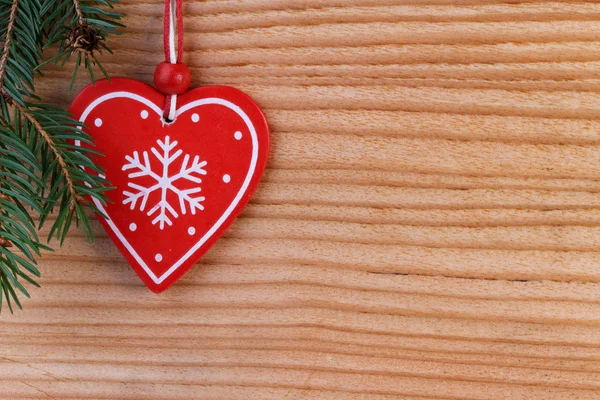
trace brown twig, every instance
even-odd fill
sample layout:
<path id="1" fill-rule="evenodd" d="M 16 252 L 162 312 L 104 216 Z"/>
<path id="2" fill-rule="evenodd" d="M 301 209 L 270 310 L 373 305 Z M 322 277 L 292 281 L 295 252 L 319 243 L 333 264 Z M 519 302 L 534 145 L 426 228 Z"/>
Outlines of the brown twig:
<path id="1" fill-rule="evenodd" d="M 85 24 L 85 20 L 83 16 L 83 14 L 80 7 L 79 0 L 73 0 L 73 1 L 75 12 L 77 16 L 79 25 L 82 26 Z"/>
<path id="2" fill-rule="evenodd" d="M 2 88 L 4 83 L 4 78 L 6 66 L 8 59 L 10 51 L 10 47 L 12 42 L 12 36 L 14 29 L 16 14 L 17 13 L 19 0 L 13 0 L 6 33 L 6 37 L 4 42 L 4 46 L 1 58 L 0 59 L 0 88 Z"/>

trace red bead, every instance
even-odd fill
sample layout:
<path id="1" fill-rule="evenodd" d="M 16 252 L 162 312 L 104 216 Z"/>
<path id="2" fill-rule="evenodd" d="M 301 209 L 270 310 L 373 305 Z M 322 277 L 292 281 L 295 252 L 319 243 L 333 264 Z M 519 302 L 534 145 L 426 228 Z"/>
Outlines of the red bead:
<path id="1" fill-rule="evenodd" d="M 188 88 L 191 82 L 191 75 L 187 66 L 183 63 L 177 64 L 172 64 L 165 62 L 161 62 L 157 67 L 154 73 L 154 81 L 156 86 L 159 91 L 166 95 L 174 95 L 184 93 Z"/>

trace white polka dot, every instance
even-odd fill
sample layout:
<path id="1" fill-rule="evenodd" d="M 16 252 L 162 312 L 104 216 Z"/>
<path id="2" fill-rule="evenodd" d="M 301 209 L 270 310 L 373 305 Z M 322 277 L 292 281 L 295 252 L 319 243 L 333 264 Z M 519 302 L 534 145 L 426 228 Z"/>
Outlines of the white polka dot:
<path id="1" fill-rule="evenodd" d="M 191 118 L 194 123 L 198 122 L 200 118 L 198 114 L 194 113 L 195 114 L 192 114 Z"/>
<path id="2" fill-rule="evenodd" d="M 101 120 L 103 119 L 97 118 L 96 118 L 94 122 L 95 126 L 98 127 L 102 126 L 103 121 Z"/>
<path id="3" fill-rule="evenodd" d="M 163 258 L 161 254 L 159 253 L 155 255 L 155 259 L 157 262 L 161 262 Z"/>
<path id="4" fill-rule="evenodd" d="M 134 223 L 131 223 L 129 226 L 130 231 L 136 231 L 137 227 L 138 226 Z"/>
<path id="5" fill-rule="evenodd" d="M 141 111 L 140 115 L 142 119 L 147 119 L 149 114 L 147 110 L 142 110 L 144 111 Z"/>
<path id="6" fill-rule="evenodd" d="M 189 227 L 188 230 L 188 234 L 190 235 L 194 235 L 196 231 L 194 227 Z"/>
<path id="7" fill-rule="evenodd" d="M 236 140 L 240 140 L 242 137 L 242 133 L 240 131 L 236 131 L 234 135 L 234 136 Z"/>
<path id="8" fill-rule="evenodd" d="M 225 183 L 229 183 L 231 179 L 230 175 L 228 174 L 224 174 L 222 178 Z"/>

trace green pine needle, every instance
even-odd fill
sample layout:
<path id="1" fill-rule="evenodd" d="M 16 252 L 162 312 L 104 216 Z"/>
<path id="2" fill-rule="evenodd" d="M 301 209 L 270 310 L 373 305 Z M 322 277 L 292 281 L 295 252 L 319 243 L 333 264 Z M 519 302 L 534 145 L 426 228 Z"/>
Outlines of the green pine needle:
<path id="1" fill-rule="evenodd" d="M 109 77 L 96 57 L 104 50 L 110 51 L 106 43 L 108 36 L 119 33 L 121 15 L 113 9 L 118 0 L 0 0 L 0 41 L 3 45 L 0 55 L 0 312 L 5 304 L 12 314 L 14 305 L 21 308 L 19 294 L 30 297 L 24 283 L 39 286 L 35 280 L 41 274 L 35 265 L 41 250 L 53 250 L 40 242 L 36 231 L 48 221 L 48 216 L 53 213 L 57 216 L 51 225 L 48 240 L 56 238 L 62 245 L 74 220 L 82 228 L 87 238 L 93 241 L 93 233 L 85 208 L 97 209 L 87 198 L 92 198 L 103 204 L 107 201 L 105 192 L 111 188 L 95 161 L 100 154 L 89 147 L 74 147 L 74 141 L 93 145 L 93 141 L 65 109 L 40 102 L 35 93 L 35 74 L 41 74 L 40 68 L 48 62 L 63 66 L 75 54 L 76 60 L 69 91 L 82 62 L 92 82 L 96 81 L 93 70 L 96 65 L 103 75 Z M 58 52 L 43 63 L 43 52 L 52 50 L 54 44 L 58 44 Z"/>

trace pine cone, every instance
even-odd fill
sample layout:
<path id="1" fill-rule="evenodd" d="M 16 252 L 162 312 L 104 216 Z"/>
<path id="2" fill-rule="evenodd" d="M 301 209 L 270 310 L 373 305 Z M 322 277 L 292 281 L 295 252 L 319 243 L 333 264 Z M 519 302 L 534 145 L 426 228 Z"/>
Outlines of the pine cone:
<path id="1" fill-rule="evenodd" d="M 96 29 L 86 24 L 78 25 L 70 29 L 69 35 L 66 41 L 66 45 L 71 47 L 76 51 L 82 52 L 93 56 L 93 52 L 96 50 L 100 51 L 100 43 L 105 40 Z"/>

